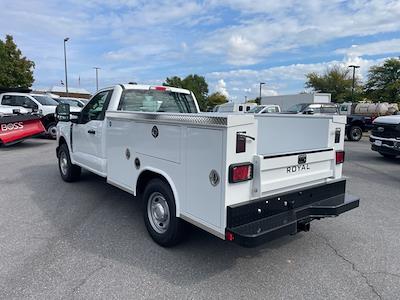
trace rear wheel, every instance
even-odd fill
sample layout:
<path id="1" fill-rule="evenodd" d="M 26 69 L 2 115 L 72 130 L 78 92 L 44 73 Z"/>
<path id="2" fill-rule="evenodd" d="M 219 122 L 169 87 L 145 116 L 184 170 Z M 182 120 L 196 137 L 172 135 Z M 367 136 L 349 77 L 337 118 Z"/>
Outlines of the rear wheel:
<path id="1" fill-rule="evenodd" d="M 57 128 L 56 123 L 51 123 L 47 126 L 46 131 L 48 136 L 53 139 L 56 139 L 57 135 Z"/>
<path id="2" fill-rule="evenodd" d="M 154 241 L 160 245 L 166 247 L 170 247 L 176 245 L 183 239 L 185 222 L 176 216 L 176 207 L 173 193 L 169 185 L 160 179 L 156 178 L 151 180 L 147 185 L 143 193 L 144 207 L 144 220 L 147 230 Z"/>
<path id="3" fill-rule="evenodd" d="M 347 135 L 348 139 L 351 141 L 360 141 L 362 137 L 362 132 L 363 134 L 362 128 L 358 126 L 352 126 L 349 131 Z"/>
<path id="4" fill-rule="evenodd" d="M 71 163 L 71 161 L 68 148 L 66 144 L 62 144 L 59 149 L 58 156 L 59 164 L 59 168 L 62 179 L 67 182 L 71 182 L 76 181 L 80 178 L 81 172 L 81 167 L 78 166 Z"/>

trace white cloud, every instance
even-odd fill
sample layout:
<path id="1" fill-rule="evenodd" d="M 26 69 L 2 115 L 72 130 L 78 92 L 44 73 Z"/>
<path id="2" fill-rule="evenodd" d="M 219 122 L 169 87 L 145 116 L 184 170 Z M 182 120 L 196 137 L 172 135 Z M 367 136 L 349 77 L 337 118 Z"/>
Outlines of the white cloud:
<path id="1" fill-rule="evenodd" d="M 358 45 L 353 45 L 349 48 L 344 48 L 338 49 L 334 52 L 341 54 L 345 54 L 349 56 L 381 55 L 386 54 L 400 53 L 400 39 L 390 39 L 392 40 L 387 40 Z"/>
<path id="2" fill-rule="evenodd" d="M 219 79 L 215 87 L 215 91 L 220 93 L 228 98 L 229 98 L 229 94 L 227 89 L 225 81 L 223 79 Z"/>
<path id="3" fill-rule="evenodd" d="M 299 0 L 289 1 L 283 0 L 273 5 L 267 1 L 224 0 L 212 2 L 216 5 L 228 5 L 233 9 L 243 8 L 244 17 L 235 24 L 216 30 L 197 44 L 202 52 L 220 55 L 225 58 L 227 63 L 234 65 L 252 65 L 264 60 L 273 53 L 285 52 L 303 47 L 315 47 L 321 43 L 339 38 L 354 36 L 355 37 L 370 36 L 380 33 L 396 32 L 400 27 L 400 1 L 387 0 L 331 1 Z"/>
<path id="4" fill-rule="evenodd" d="M 231 99 L 234 95 L 238 99 L 242 99 L 243 95 L 251 99 L 259 96 L 259 82 L 265 82 L 262 91 L 262 95 L 292 94 L 305 91 L 304 84 L 306 80 L 305 74 L 312 72 L 322 73 L 328 68 L 337 65 L 346 68 L 351 64 L 355 64 L 360 66 L 356 74 L 362 80 L 366 78 L 366 74 L 369 68 L 373 65 L 380 64 L 386 58 L 374 59 L 369 60 L 354 56 L 346 56 L 340 61 L 336 60 L 311 64 L 295 64 L 284 66 L 279 66 L 257 70 L 247 69 L 239 69 L 222 72 L 213 72 L 206 74 L 207 80 L 211 82 L 220 82 L 222 79 L 225 85 L 229 85 L 231 93 L 230 92 Z"/>

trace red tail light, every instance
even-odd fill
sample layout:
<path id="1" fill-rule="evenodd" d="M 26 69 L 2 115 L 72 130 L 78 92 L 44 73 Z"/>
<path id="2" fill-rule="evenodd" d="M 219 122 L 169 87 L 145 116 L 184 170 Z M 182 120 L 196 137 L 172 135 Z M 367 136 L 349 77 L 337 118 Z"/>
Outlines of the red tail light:
<path id="1" fill-rule="evenodd" d="M 229 169 L 229 182 L 232 183 L 240 182 L 250 180 L 253 178 L 253 164 L 251 163 L 243 163 L 241 164 L 235 164 L 230 166 Z"/>
<path id="2" fill-rule="evenodd" d="M 336 164 L 342 164 L 344 162 L 345 158 L 345 152 L 343 151 L 336 151 Z"/>

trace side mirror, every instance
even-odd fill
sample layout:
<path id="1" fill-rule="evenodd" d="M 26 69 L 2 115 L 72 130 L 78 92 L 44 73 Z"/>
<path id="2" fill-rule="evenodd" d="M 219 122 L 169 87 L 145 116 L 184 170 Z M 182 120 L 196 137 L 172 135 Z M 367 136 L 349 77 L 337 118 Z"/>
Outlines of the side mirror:
<path id="1" fill-rule="evenodd" d="M 314 110 L 311 108 L 306 109 L 303 113 L 303 114 L 312 115 L 314 114 Z"/>
<path id="2" fill-rule="evenodd" d="M 59 121 L 68 122 L 70 121 L 70 106 L 69 104 L 61 103 L 56 107 L 56 117 Z"/>

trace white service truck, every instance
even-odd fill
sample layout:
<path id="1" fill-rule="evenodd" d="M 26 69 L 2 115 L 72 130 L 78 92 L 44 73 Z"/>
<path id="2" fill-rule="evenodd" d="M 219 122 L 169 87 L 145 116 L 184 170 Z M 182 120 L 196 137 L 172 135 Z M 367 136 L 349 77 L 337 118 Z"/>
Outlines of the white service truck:
<path id="1" fill-rule="evenodd" d="M 346 180 L 342 176 L 342 166 L 344 159 L 344 136 L 346 117 L 338 115 L 322 115 L 236 114 L 200 113 L 195 97 L 190 91 L 171 87 L 124 84 L 100 90 L 79 113 L 70 113 L 68 104 L 59 104 L 57 114 L 60 121 L 57 126 L 57 154 L 61 177 L 68 182 L 78 180 L 82 168 L 106 178 L 108 183 L 136 196 L 144 203 L 144 220 L 148 231 L 154 241 L 163 246 L 172 246 L 179 242 L 184 235 L 186 222 L 193 224 L 223 239 L 247 246 L 254 246 L 277 237 L 309 230 L 311 220 L 335 216 L 359 206 L 359 198 L 345 193 Z"/>

